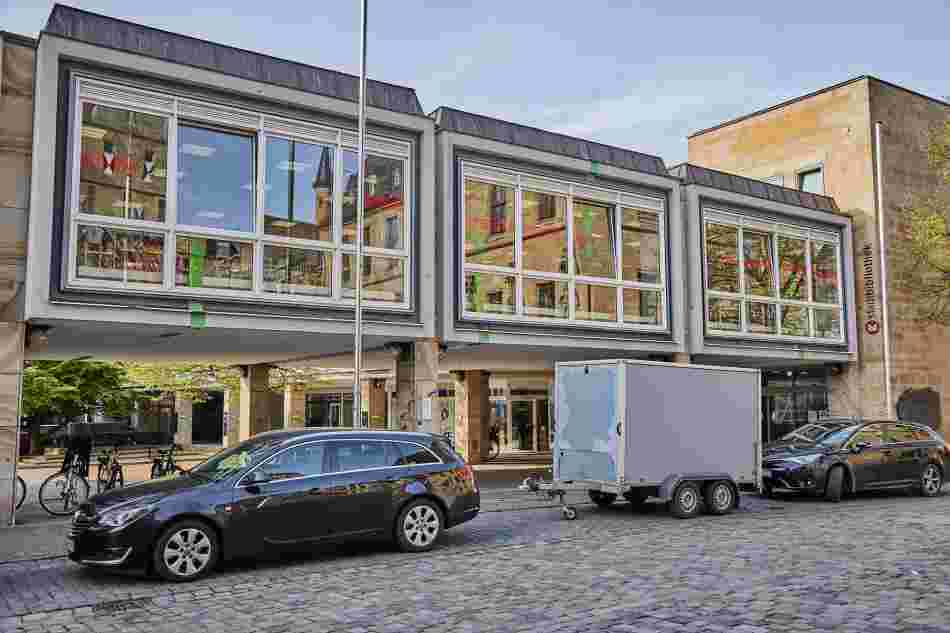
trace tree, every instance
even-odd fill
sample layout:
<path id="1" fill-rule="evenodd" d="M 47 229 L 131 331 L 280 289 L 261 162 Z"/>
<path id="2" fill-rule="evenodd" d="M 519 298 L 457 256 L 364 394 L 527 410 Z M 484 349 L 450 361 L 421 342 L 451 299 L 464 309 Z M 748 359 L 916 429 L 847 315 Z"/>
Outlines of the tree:
<path id="1" fill-rule="evenodd" d="M 76 359 L 61 361 L 32 361 L 24 368 L 22 405 L 24 416 L 36 418 L 47 418 L 59 416 L 72 418 L 91 413 L 101 407 L 108 415 L 123 415 L 129 412 L 135 399 L 135 394 L 128 389 L 126 373 L 122 368 L 111 363 Z"/>
<path id="2" fill-rule="evenodd" d="M 950 120 L 932 131 L 928 147 L 928 162 L 938 185 L 931 191 L 915 196 L 909 204 L 901 210 L 902 231 L 905 241 L 896 257 L 896 284 L 908 299 L 903 316 L 914 320 L 946 326 L 950 325 Z"/>

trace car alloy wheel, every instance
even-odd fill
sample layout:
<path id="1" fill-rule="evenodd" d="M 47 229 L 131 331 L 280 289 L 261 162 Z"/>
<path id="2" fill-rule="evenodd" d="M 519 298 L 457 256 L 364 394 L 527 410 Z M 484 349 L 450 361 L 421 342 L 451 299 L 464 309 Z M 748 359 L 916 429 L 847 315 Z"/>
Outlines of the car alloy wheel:
<path id="1" fill-rule="evenodd" d="M 933 464 L 929 464 L 926 468 L 921 479 L 921 488 L 923 496 L 931 497 L 936 496 L 941 490 L 943 482 L 942 474 L 938 467 Z"/>
<path id="2" fill-rule="evenodd" d="M 416 552 L 427 551 L 433 547 L 442 529 L 442 518 L 440 510 L 432 501 L 424 499 L 410 503 L 402 512 L 397 522 L 397 540 L 400 547 L 403 551 Z"/>
<path id="3" fill-rule="evenodd" d="M 164 578 L 175 581 L 188 581 L 197 579 L 211 570 L 216 562 L 218 554 L 217 538 L 213 531 L 201 522 L 195 521 L 184 521 L 169 528 L 159 540 L 155 551 L 154 562 L 156 571 Z"/>

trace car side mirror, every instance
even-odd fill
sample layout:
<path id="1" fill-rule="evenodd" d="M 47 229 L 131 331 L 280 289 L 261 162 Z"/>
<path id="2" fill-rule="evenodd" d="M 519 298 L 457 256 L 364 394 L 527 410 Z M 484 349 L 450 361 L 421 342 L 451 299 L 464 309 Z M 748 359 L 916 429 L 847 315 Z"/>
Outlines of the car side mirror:
<path id="1" fill-rule="evenodd" d="M 267 473 L 261 470 L 255 470 L 244 479 L 244 484 L 249 485 L 258 485 L 269 482 L 271 478 Z"/>
<path id="2" fill-rule="evenodd" d="M 871 446 L 871 442 L 860 442 L 851 447 L 851 452 L 855 454 L 860 453 Z"/>

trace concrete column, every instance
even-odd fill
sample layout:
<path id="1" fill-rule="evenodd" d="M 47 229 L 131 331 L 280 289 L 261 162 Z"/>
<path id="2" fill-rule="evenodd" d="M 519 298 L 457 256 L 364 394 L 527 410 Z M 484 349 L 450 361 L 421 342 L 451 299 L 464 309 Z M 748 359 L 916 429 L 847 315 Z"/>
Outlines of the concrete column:
<path id="1" fill-rule="evenodd" d="M 387 394 L 385 388 L 385 381 L 381 380 L 366 381 L 365 400 L 368 405 L 367 409 L 368 413 L 369 427 L 376 429 L 383 429 L 387 428 Z"/>
<path id="2" fill-rule="evenodd" d="M 490 390 L 488 373 L 480 370 L 462 372 L 453 372 L 455 377 L 455 441 L 456 447 L 469 464 L 480 464 L 487 456 L 489 445 Z"/>
<path id="3" fill-rule="evenodd" d="M 297 429 L 306 427 L 306 386 L 301 384 L 292 383 L 285 386 L 283 411 L 284 417 L 284 429 Z"/>
<path id="4" fill-rule="evenodd" d="M 240 388 L 240 411 L 238 437 L 242 441 L 259 433 L 271 430 L 270 412 L 271 394 L 269 387 L 269 366 L 265 364 L 249 365 L 243 367 Z"/>
<path id="5" fill-rule="evenodd" d="M 21 380 L 23 364 L 25 339 L 25 323 L 0 323 L 0 528 L 12 523 L 14 484 L 17 456 L 20 410 Z"/>
<path id="6" fill-rule="evenodd" d="M 222 442 L 225 448 L 232 447 L 240 442 L 239 431 L 240 409 L 240 390 L 229 390 L 224 393 L 224 423 L 225 431 Z"/>
<path id="7" fill-rule="evenodd" d="M 399 428 L 403 430 L 442 433 L 441 420 L 433 420 L 433 401 L 437 394 L 439 354 L 438 339 L 424 339 L 404 346 L 397 359 L 396 366 L 396 392 L 395 396 L 396 418 Z"/>
<path id="8" fill-rule="evenodd" d="M 177 429 L 174 438 L 174 443 L 179 446 L 186 448 L 192 446 L 192 431 L 193 401 L 176 395 L 175 404 L 175 411 L 177 415 Z"/>

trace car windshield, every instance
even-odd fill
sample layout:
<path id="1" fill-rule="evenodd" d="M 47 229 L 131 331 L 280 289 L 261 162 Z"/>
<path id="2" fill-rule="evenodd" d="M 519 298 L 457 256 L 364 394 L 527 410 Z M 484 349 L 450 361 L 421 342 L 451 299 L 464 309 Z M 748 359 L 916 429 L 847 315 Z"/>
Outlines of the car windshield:
<path id="1" fill-rule="evenodd" d="M 818 439 L 817 444 L 821 446 L 835 449 L 840 448 L 859 427 L 859 425 L 852 425 L 826 434 Z"/>
<path id="2" fill-rule="evenodd" d="M 270 453 L 271 449 L 282 443 L 285 438 L 276 438 L 262 437 L 247 441 L 233 448 L 223 450 L 189 471 L 200 476 L 214 480 L 222 479 L 257 462 Z"/>
<path id="3" fill-rule="evenodd" d="M 827 431 L 826 428 L 816 424 L 807 424 L 798 428 L 782 437 L 783 440 L 791 440 L 802 439 L 813 440 L 818 436 Z"/>

